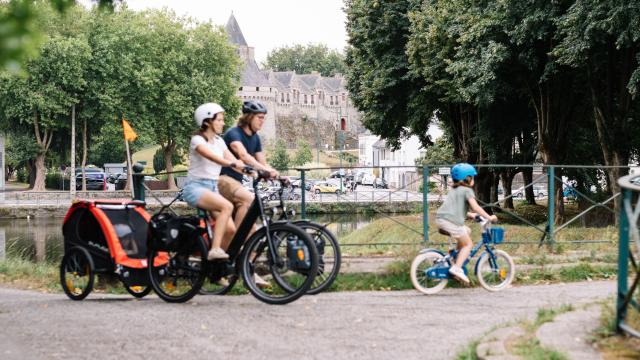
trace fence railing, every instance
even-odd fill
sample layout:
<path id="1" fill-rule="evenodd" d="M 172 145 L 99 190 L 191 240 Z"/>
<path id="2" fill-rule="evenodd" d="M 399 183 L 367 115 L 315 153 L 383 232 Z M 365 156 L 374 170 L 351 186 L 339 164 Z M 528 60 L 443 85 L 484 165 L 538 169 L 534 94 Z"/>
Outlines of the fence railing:
<path id="1" fill-rule="evenodd" d="M 619 232 L 618 284 L 617 301 L 616 322 L 617 330 L 640 338 L 640 310 L 639 299 L 640 291 L 638 287 L 640 280 L 640 264 L 639 260 L 640 252 L 640 174 L 622 177 L 619 181 L 622 193 L 622 204 L 619 214 L 620 223 Z M 630 279 L 632 280 L 631 286 L 627 286 Z"/>

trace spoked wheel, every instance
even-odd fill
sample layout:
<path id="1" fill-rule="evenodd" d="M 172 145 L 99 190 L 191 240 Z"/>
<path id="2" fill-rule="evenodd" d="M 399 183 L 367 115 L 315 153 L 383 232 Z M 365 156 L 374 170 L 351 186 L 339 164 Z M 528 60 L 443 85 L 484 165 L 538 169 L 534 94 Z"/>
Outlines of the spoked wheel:
<path id="1" fill-rule="evenodd" d="M 495 259 L 491 257 L 488 252 L 484 252 L 478 261 L 476 269 L 476 275 L 481 286 L 489 291 L 499 291 L 509 286 L 513 280 L 515 273 L 515 265 L 513 259 L 505 252 L 501 250 L 494 250 Z"/>
<path id="2" fill-rule="evenodd" d="M 127 286 L 125 284 L 125 289 L 126 289 L 128 293 L 137 298 L 142 298 L 149 294 L 152 290 L 152 289 L 151 285 L 143 286 L 139 285 Z"/>
<path id="3" fill-rule="evenodd" d="M 267 237 L 266 228 L 262 228 L 251 236 L 244 247 L 240 260 L 243 280 L 249 291 L 258 299 L 268 304 L 284 304 L 294 301 L 306 293 L 312 285 L 318 270 L 318 255 L 314 242 L 306 232 L 298 227 L 290 224 L 283 223 L 269 225 L 270 235 L 276 248 L 276 259 L 271 259 Z"/>
<path id="4" fill-rule="evenodd" d="M 197 236 L 190 241 L 186 241 L 178 251 L 167 252 L 168 260 L 166 263 L 159 265 L 154 264 L 154 260 L 158 253 L 158 250 L 150 250 L 148 258 L 148 267 L 150 282 L 154 290 L 160 298 L 168 302 L 184 302 L 189 300 L 198 293 L 204 281 L 206 272 L 202 268 L 206 266 L 207 258 L 207 248 L 204 241 L 201 236 Z"/>
<path id="5" fill-rule="evenodd" d="M 221 274 L 226 274 L 225 267 L 228 265 L 223 261 L 218 261 L 214 262 L 209 262 L 210 270 L 207 275 L 199 292 L 204 295 L 223 295 L 231 291 L 238 279 L 238 275 L 234 273 L 226 276 L 221 276 Z"/>
<path id="6" fill-rule="evenodd" d="M 309 234 L 316 245 L 319 259 L 318 272 L 314 281 L 307 293 L 314 295 L 319 293 L 330 287 L 338 275 L 341 264 L 341 251 L 337 240 L 333 234 L 324 226 L 310 221 L 298 221 L 293 223 L 303 229 Z"/>
<path id="7" fill-rule="evenodd" d="M 427 270 L 439 264 L 443 256 L 439 253 L 435 251 L 428 251 L 419 254 L 415 257 L 411 265 L 410 276 L 413 285 L 415 289 L 425 294 L 434 294 L 442 290 L 447 285 L 448 279 L 440 279 L 427 276 Z"/>
<path id="8" fill-rule="evenodd" d="M 60 268 L 60 279 L 61 285 L 66 295 L 73 300 L 83 300 L 92 290 L 94 282 L 94 264 L 91 256 L 85 247 L 77 246 L 70 249 L 63 257 Z"/>

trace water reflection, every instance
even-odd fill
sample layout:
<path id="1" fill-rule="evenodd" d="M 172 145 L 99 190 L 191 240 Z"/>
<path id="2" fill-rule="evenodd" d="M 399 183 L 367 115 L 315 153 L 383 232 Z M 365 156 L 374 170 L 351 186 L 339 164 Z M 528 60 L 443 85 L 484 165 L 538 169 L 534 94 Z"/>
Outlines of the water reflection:
<path id="1" fill-rule="evenodd" d="M 0 241 L 1 248 L 0 253 L 6 258 L 14 257 L 39 262 L 45 261 L 50 262 L 59 262 L 63 254 L 62 218 L 41 218 L 32 220 L 20 219 L 0 219 L 0 233 L 4 233 L 4 242 Z"/>
<path id="2" fill-rule="evenodd" d="M 63 218 L 39 218 L 30 220 L 22 219 L 0 219 L 0 261 L 9 257 L 26 259 L 37 262 L 45 261 L 55 263 L 59 262 L 63 255 L 63 243 L 62 226 Z M 348 234 L 367 225 L 374 220 L 384 216 L 379 214 L 325 214 L 321 215 L 310 215 L 309 219 L 326 225 L 339 239 Z"/>

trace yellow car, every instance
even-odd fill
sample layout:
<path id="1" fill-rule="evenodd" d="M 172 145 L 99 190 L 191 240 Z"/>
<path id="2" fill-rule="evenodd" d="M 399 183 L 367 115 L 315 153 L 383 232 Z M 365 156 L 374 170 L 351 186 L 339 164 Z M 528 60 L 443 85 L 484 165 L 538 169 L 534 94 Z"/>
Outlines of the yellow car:
<path id="1" fill-rule="evenodd" d="M 338 186 L 332 183 L 326 182 L 318 182 L 312 187 L 311 192 L 312 190 L 315 194 L 324 193 L 333 193 L 340 194 L 340 190 Z"/>

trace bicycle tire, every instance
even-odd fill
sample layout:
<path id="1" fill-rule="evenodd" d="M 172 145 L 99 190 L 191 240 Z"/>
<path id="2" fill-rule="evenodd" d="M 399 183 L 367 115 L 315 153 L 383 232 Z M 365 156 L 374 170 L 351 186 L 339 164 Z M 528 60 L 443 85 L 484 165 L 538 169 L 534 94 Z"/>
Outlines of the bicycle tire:
<path id="1" fill-rule="evenodd" d="M 411 281 L 415 289 L 420 292 L 427 295 L 434 294 L 442 290 L 448 284 L 448 279 L 434 279 L 427 276 L 426 270 L 433 266 L 445 256 L 433 250 L 418 254 L 412 262 L 411 266 L 410 275 Z"/>
<path id="2" fill-rule="evenodd" d="M 306 294 L 315 295 L 329 288 L 333 284 L 339 273 L 341 265 L 341 250 L 337 239 L 334 234 L 321 224 L 306 220 L 293 221 L 293 224 L 302 228 L 309 233 L 315 243 L 319 258 L 318 271 L 316 278 L 310 289 L 309 289 Z M 327 267 L 330 270 L 327 272 Z"/>
<path id="3" fill-rule="evenodd" d="M 186 241 L 177 251 L 169 252 L 168 257 L 169 259 L 167 263 L 159 266 L 154 266 L 154 260 L 158 253 L 158 250 L 149 250 L 148 263 L 149 279 L 153 289 L 160 298 L 167 302 L 176 303 L 186 302 L 198 293 L 205 279 L 206 273 L 203 269 L 206 268 L 207 260 L 207 248 L 204 239 L 199 235 L 190 241 Z"/>
<path id="4" fill-rule="evenodd" d="M 83 246 L 75 246 L 65 253 L 61 262 L 60 269 L 60 281 L 64 292 L 69 298 L 76 301 L 83 300 L 92 290 L 95 278 L 94 273 L 95 269 L 92 257 L 88 251 Z"/>
<path id="5" fill-rule="evenodd" d="M 487 290 L 493 292 L 502 290 L 511 284 L 515 276 L 515 264 L 512 258 L 505 251 L 499 250 L 494 250 L 495 258 L 498 261 L 495 264 L 488 252 L 484 252 L 479 259 L 476 268 L 476 276 L 481 286 Z M 497 281 L 497 285 L 493 283 Z"/>
<path id="6" fill-rule="evenodd" d="M 318 270 L 318 255 L 313 241 L 306 231 L 296 226 L 286 223 L 276 223 L 269 226 L 269 233 L 275 245 L 282 244 L 288 241 L 293 241 L 302 246 L 295 253 L 304 255 L 300 260 L 305 263 L 306 269 L 296 269 L 293 264 L 297 260 L 288 258 L 285 251 L 284 257 L 280 252 L 281 248 L 274 249 L 278 258 L 272 260 L 268 245 L 266 227 L 261 228 L 247 240 L 240 258 L 241 272 L 246 288 L 259 300 L 269 304 L 278 305 L 286 304 L 296 300 L 305 294 L 312 285 Z M 254 274 L 270 276 L 267 287 L 260 287 L 256 282 Z M 284 282 L 288 286 L 283 286 Z"/>

